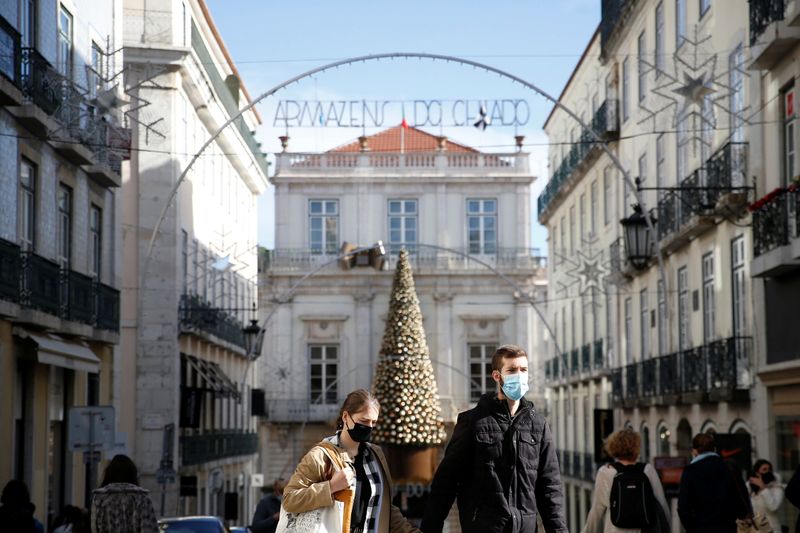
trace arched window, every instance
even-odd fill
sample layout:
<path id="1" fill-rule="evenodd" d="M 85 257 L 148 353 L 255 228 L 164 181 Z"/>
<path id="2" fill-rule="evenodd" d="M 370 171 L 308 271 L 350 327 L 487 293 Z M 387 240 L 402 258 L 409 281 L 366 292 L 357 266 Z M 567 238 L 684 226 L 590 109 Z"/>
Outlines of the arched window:
<path id="1" fill-rule="evenodd" d="M 741 419 L 736 419 L 731 425 L 729 432 L 737 434 L 753 434 L 749 426 L 745 421 Z"/>
<path id="2" fill-rule="evenodd" d="M 716 425 L 711 419 L 705 421 L 701 429 L 701 433 L 716 434 L 718 431 Z"/>
<path id="3" fill-rule="evenodd" d="M 671 433 L 664 422 L 661 422 L 658 427 L 658 437 L 657 452 L 659 456 L 670 456 L 670 441 Z"/>
<path id="4" fill-rule="evenodd" d="M 693 439 L 691 424 L 685 419 L 681 419 L 677 428 L 677 450 L 678 456 L 687 457 L 691 456 L 692 444 L 692 437 Z"/>
<path id="5" fill-rule="evenodd" d="M 640 430 L 641 436 L 641 442 L 640 461 L 646 463 L 650 462 L 650 432 L 648 427 L 643 423 Z"/>

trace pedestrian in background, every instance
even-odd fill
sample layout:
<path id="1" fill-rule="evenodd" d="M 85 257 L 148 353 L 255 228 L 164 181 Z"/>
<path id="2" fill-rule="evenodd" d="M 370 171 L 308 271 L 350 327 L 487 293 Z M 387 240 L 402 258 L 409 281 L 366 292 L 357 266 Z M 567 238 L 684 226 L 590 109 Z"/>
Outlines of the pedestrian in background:
<path id="1" fill-rule="evenodd" d="M 5 486 L 0 497 L 0 530 L 18 533 L 44 533 L 44 526 L 34 517 L 35 505 L 31 502 L 29 492 L 25 482 L 18 480 L 10 480 Z"/>
<path id="2" fill-rule="evenodd" d="M 91 533 L 157 533 L 158 527 L 154 508 L 147 490 L 139 486 L 138 471 L 133 461 L 127 455 L 115 455 L 106 468 L 100 488 L 93 492 L 91 519 Z"/>
<path id="3" fill-rule="evenodd" d="M 286 484 L 283 479 L 276 479 L 273 484 L 272 490 L 261 499 L 257 505 L 250 528 L 253 533 L 275 533 L 280 515 L 281 503 L 284 489 Z"/>
<path id="4" fill-rule="evenodd" d="M 752 515 L 750 505 L 746 498 L 747 490 L 740 474 L 734 472 L 716 452 L 716 447 L 713 435 L 702 432 L 694 437 L 692 443 L 692 461 L 684 470 L 681 477 L 678 501 L 678 512 L 681 522 L 688 533 L 737 533 L 737 519 L 743 519 Z"/>
<path id="5" fill-rule="evenodd" d="M 670 510 L 658 474 L 651 464 L 637 462 L 641 445 L 641 436 L 632 429 L 626 428 L 610 434 L 605 445 L 607 453 L 614 458 L 615 463 L 602 466 L 597 472 L 592 504 L 582 533 L 604 533 L 650 531 L 661 533 L 668 533 L 670 529 Z M 617 475 L 622 473 L 626 470 L 635 475 L 640 471 L 649 486 L 648 499 L 651 494 L 653 502 L 648 502 L 648 513 L 652 512 L 652 525 L 639 528 L 621 528 L 612 522 L 612 489 Z M 622 502 L 621 508 L 625 511 L 626 503 Z M 646 494 L 648 486 L 644 486 Z M 631 509 L 635 512 L 639 509 Z"/>
<path id="6" fill-rule="evenodd" d="M 760 459 L 755 462 L 752 473 L 749 479 L 750 497 L 754 514 L 766 517 L 773 531 L 778 532 L 782 531 L 780 520 L 779 511 L 784 499 L 784 489 L 773 469 L 772 464 L 764 459 Z"/>

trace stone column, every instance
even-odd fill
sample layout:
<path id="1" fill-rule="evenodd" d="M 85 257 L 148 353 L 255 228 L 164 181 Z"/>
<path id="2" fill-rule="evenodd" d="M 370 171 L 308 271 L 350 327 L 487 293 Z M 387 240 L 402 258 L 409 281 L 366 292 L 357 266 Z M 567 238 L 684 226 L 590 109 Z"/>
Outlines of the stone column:
<path id="1" fill-rule="evenodd" d="M 448 290 L 446 291 L 438 291 L 433 294 L 436 331 L 433 344 L 430 348 L 430 356 L 433 361 L 440 397 L 452 397 L 457 395 L 454 391 L 454 372 L 449 368 L 435 362 L 439 361 L 451 367 L 460 365 L 454 360 L 453 348 L 455 340 L 452 334 L 452 309 L 454 294 Z"/>
<path id="2" fill-rule="evenodd" d="M 349 381 L 355 382 L 356 386 L 347 391 L 357 388 L 370 388 L 373 379 L 377 361 L 377 347 L 373 345 L 372 308 L 372 303 L 375 297 L 375 293 L 370 290 L 354 294 L 355 308 L 355 339 L 351 361 L 369 361 L 369 365 L 361 365 L 361 369 L 352 376 Z"/>

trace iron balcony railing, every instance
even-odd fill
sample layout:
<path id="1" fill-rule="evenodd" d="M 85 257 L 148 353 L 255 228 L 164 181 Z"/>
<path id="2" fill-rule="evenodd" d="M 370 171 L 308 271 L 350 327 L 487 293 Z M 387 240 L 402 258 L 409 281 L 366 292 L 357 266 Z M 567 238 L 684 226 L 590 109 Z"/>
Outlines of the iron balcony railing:
<path id="1" fill-rule="evenodd" d="M 776 248 L 787 245 L 793 239 L 800 237 L 800 186 L 776 190 L 773 194 L 773 198 L 768 201 L 760 203 L 759 207 L 753 210 L 753 239 L 754 253 L 756 257 L 764 254 Z"/>
<path id="2" fill-rule="evenodd" d="M 572 473 L 573 477 L 578 478 L 582 477 L 582 462 L 581 464 L 582 455 L 580 452 L 574 451 L 572 453 Z"/>
<path id="3" fill-rule="evenodd" d="M 248 432 L 237 430 L 219 430 L 197 435 L 188 435 L 180 437 L 181 464 L 185 466 L 197 465 L 226 458 L 254 454 L 258 452 L 258 434 L 254 432 Z"/>
<path id="4" fill-rule="evenodd" d="M 51 261 L 32 252 L 21 252 L 21 261 L 20 303 L 26 307 L 37 309 L 52 315 L 61 316 L 62 304 L 62 297 L 61 270 L 58 263 Z"/>
<path id="5" fill-rule="evenodd" d="M 585 344 L 581 349 L 581 372 L 589 372 L 591 368 L 591 358 L 592 344 Z"/>
<path id="6" fill-rule="evenodd" d="M 20 294 L 20 247 L 12 242 L 0 239 L 0 299 L 13 302 L 18 302 Z"/>
<path id="7" fill-rule="evenodd" d="M 61 82 L 62 77 L 42 55 L 35 48 L 21 48 L 21 78 L 23 95 L 49 115 L 53 115 L 60 106 Z"/>
<path id="8" fill-rule="evenodd" d="M 20 35 L 12 25 L 4 18 L 0 15 L 0 74 L 12 82 L 15 86 L 20 87 L 21 83 L 21 58 Z"/>
<path id="9" fill-rule="evenodd" d="M 757 41 L 759 37 L 767 28 L 770 24 L 784 19 L 785 11 L 785 0 L 749 0 L 750 46 L 754 45 Z"/>
<path id="10" fill-rule="evenodd" d="M 580 352 L 578 348 L 571 350 L 570 372 L 570 376 L 574 376 L 578 375 L 580 366 L 579 368 L 580 361 L 579 363 Z"/>
<path id="11" fill-rule="evenodd" d="M 619 120 L 616 99 L 607 99 L 594 114 L 590 125 L 592 130 L 601 136 L 599 142 L 590 130 L 584 129 L 579 138 L 559 165 L 554 171 L 550 179 L 537 200 L 538 213 L 540 218 L 544 214 L 578 167 L 582 165 L 591 154 L 599 153 L 601 143 L 613 139 L 619 131 Z"/>
<path id="12" fill-rule="evenodd" d="M 107 330 L 118 332 L 120 325 L 120 291 L 104 284 L 95 283 L 94 288 L 96 296 L 96 308 L 95 319 L 97 328 Z"/>
<path id="13" fill-rule="evenodd" d="M 582 479 L 586 481 L 592 481 L 594 477 L 595 471 L 594 457 L 593 454 L 587 453 L 583 453 L 582 458 L 583 464 Z"/>
<path id="14" fill-rule="evenodd" d="M 66 319 L 87 324 L 94 324 L 95 320 L 95 314 L 96 296 L 94 280 L 90 277 L 71 270 L 62 270 L 61 275 L 61 281 L 66 287 L 66 291 L 67 299 L 65 303 L 63 315 Z"/>
<path id="15" fill-rule="evenodd" d="M 536 270 L 546 268 L 548 259 L 536 248 L 484 247 L 483 253 L 467 248 L 455 248 L 451 251 L 422 246 L 406 245 L 402 247 L 409 251 L 409 260 L 413 269 L 441 269 L 452 271 L 486 270 L 484 263 L 501 270 Z M 263 255 L 260 265 L 263 271 L 296 271 L 303 272 L 311 270 L 336 259 L 339 254 L 338 250 L 327 252 L 305 248 L 271 249 L 268 254 Z M 390 271 L 396 264 L 399 250 L 395 250 L 389 247 L 388 267 Z M 338 265 L 334 260 L 330 269 L 339 269 Z"/>
<path id="16" fill-rule="evenodd" d="M 242 348 L 245 348 L 243 325 L 238 319 L 204 300 L 201 296 L 192 294 L 185 294 L 181 296 L 179 310 L 181 328 L 186 331 L 203 331 Z"/>
<path id="17" fill-rule="evenodd" d="M 603 348 L 603 339 L 599 339 L 594 342 L 593 349 L 593 365 L 595 369 L 601 369 L 605 367 L 605 358 Z"/>
<path id="18" fill-rule="evenodd" d="M 655 358 L 630 364 L 612 372 L 612 394 L 616 400 L 637 401 L 642 398 L 669 397 L 679 394 L 707 394 L 713 392 L 731 393 L 736 390 L 747 390 L 752 384 L 751 358 L 752 354 L 752 337 L 731 337 L 712 341 L 704 345 Z M 624 390 L 620 379 L 624 373 Z M 663 400 L 669 404 L 673 400 Z"/>
<path id="19" fill-rule="evenodd" d="M 708 202 L 713 205 L 725 194 L 734 190 L 740 190 L 747 185 L 747 174 L 749 155 L 749 143 L 743 142 L 729 142 L 716 151 L 705 163 L 705 184 L 708 188 L 706 193 Z"/>
<path id="20" fill-rule="evenodd" d="M 325 422 L 330 422 L 335 419 L 338 413 L 339 406 L 338 402 L 331 403 L 311 402 L 307 399 L 266 399 L 266 419 L 271 422 L 282 423 Z M 471 398 L 467 403 L 473 402 Z"/>
<path id="21" fill-rule="evenodd" d="M 613 404 L 618 404 L 622 402 L 624 396 L 623 377 L 623 373 L 622 368 L 616 368 L 611 371 L 612 399 Z"/>
<path id="22" fill-rule="evenodd" d="M 563 472 L 568 476 L 572 476 L 572 453 L 568 451 L 562 451 L 563 463 L 562 461 Z"/>

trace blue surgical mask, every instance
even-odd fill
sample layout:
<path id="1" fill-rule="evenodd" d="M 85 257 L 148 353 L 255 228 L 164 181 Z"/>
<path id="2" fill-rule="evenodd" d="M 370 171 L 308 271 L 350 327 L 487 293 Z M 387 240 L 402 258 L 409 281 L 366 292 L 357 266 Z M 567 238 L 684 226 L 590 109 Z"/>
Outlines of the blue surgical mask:
<path id="1" fill-rule="evenodd" d="M 503 376 L 502 392 L 509 400 L 518 401 L 529 391 L 528 378 L 528 374 L 524 372 Z"/>

